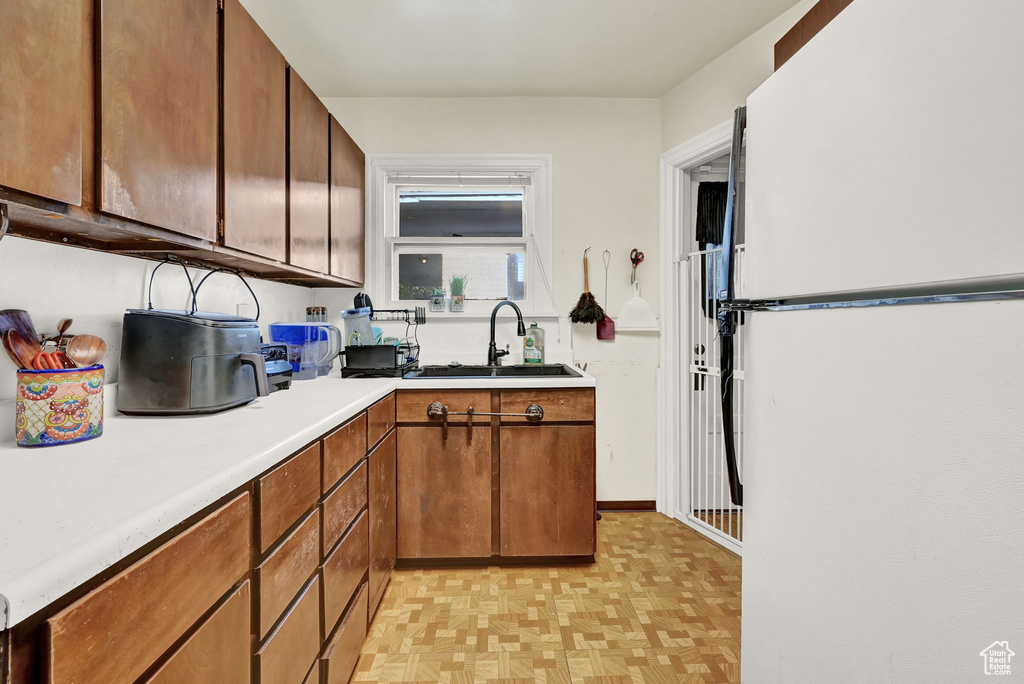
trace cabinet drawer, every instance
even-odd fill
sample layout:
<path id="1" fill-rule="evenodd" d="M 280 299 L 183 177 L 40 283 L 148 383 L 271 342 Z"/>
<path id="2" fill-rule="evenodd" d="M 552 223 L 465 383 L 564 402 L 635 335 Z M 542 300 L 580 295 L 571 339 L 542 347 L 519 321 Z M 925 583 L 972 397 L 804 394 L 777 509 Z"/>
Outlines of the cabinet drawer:
<path id="1" fill-rule="evenodd" d="M 295 682 L 302 682 L 319 652 L 320 637 L 319 624 L 319 612 L 320 594 L 319 577 L 315 577 L 308 585 L 278 628 L 256 654 L 256 666 L 259 672 L 259 681 L 268 684 Z"/>
<path id="2" fill-rule="evenodd" d="M 50 643 L 49 682 L 56 684 L 71 682 L 104 684 L 135 680 L 179 638 L 247 572 L 251 556 L 251 511 L 249 493 L 244 493 L 46 621 Z"/>
<path id="3" fill-rule="evenodd" d="M 325 628 L 328 632 L 336 624 L 349 600 L 367 572 L 368 562 L 368 515 L 364 512 L 338 545 L 324 562 L 323 567 L 324 597 L 324 620 Z"/>
<path id="4" fill-rule="evenodd" d="M 367 412 L 368 417 L 367 430 L 367 443 L 370 448 L 376 444 L 395 426 L 396 408 L 395 394 L 392 393 L 369 408 Z"/>
<path id="5" fill-rule="evenodd" d="M 326 648 L 320 663 L 321 681 L 325 684 L 347 684 L 358 661 L 360 651 L 367 634 L 367 588 L 364 584 Z"/>
<path id="6" fill-rule="evenodd" d="M 426 390 L 420 391 L 412 390 L 398 392 L 396 416 L 398 422 L 407 423 L 442 423 L 439 419 L 433 420 L 427 417 L 427 408 L 433 402 L 440 402 L 448 406 L 451 412 L 465 412 L 471 405 L 477 412 L 490 412 L 491 404 L 491 391 L 450 391 Z M 464 415 L 449 415 L 449 423 L 465 423 L 469 419 Z M 477 418 L 475 422 L 488 423 L 488 418 Z"/>
<path id="7" fill-rule="evenodd" d="M 314 506 L 319 498 L 320 466 L 320 454 L 321 446 L 319 441 L 258 480 L 260 520 L 260 553 L 264 552 L 309 509 Z"/>
<path id="8" fill-rule="evenodd" d="M 366 437 L 366 414 L 362 413 L 358 416 L 333 432 L 324 439 L 324 466 L 322 491 L 326 492 L 330 489 L 365 455 L 367 450 Z"/>
<path id="9" fill-rule="evenodd" d="M 185 642 L 150 679 L 145 680 L 147 684 L 179 684 L 186 681 L 192 684 L 248 684 L 250 680 L 251 659 L 250 654 L 250 585 L 247 580 L 233 592 L 230 596 Z"/>
<path id="10" fill-rule="evenodd" d="M 291 601 L 316 569 L 320 556 L 320 510 L 314 510 L 261 565 L 256 568 L 256 577 L 259 596 L 259 639 L 263 638 L 278 619 Z"/>
<path id="11" fill-rule="evenodd" d="M 595 418 L 595 393 L 593 389 L 567 389 L 563 390 L 538 389 L 534 390 L 509 390 L 501 392 L 501 413 L 524 413 L 530 404 L 539 404 L 544 410 L 543 422 L 593 422 Z M 526 417 L 503 417 L 501 422 L 514 423 L 527 423 Z"/>
<path id="12" fill-rule="evenodd" d="M 359 513 L 367 505 L 367 467 L 365 462 L 354 471 L 333 491 L 325 498 L 322 505 L 324 518 L 323 550 L 326 554 L 337 542 Z"/>

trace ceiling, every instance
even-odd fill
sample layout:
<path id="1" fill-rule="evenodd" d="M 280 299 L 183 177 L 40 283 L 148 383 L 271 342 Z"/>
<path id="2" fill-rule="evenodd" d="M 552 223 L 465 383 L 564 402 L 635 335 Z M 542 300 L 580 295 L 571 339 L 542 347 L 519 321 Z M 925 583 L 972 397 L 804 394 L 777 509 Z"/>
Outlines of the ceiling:
<path id="1" fill-rule="evenodd" d="M 796 0 L 287 0 L 240 0 L 300 74 L 320 97 L 455 97 L 544 96 L 657 98 L 795 4 Z"/>

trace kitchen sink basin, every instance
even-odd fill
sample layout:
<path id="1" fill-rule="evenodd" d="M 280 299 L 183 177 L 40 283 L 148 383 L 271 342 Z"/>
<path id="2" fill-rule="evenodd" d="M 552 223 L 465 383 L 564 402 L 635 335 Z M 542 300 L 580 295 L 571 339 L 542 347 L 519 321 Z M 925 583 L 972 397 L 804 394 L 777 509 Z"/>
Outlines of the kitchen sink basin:
<path id="1" fill-rule="evenodd" d="M 572 368 L 563 364 L 493 366 L 483 365 L 425 366 L 412 371 L 403 377 L 407 379 L 455 378 L 459 379 L 482 378 L 548 378 L 553 377 L 578 378 L 582 375 Z"/>
<path id="2" fill-rule="evenodd" d="M 576 378 L 581 377 L 581 374 L 572 368 L 563 364 L 547 364 L 545 365 L 534 364 L 530 365 L 501 366 L 494 368 L 494 377 L 571 377 Z"/>

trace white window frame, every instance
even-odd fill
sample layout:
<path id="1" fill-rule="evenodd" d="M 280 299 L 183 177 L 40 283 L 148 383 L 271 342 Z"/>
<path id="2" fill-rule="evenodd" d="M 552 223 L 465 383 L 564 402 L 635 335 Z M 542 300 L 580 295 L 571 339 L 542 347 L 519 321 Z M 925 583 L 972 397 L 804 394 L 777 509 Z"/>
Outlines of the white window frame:
<path id="1" fill-rule="evenodd" d="M 525 299 L 516 301 L 526 316 L 551 316 L 555 309 L 551 292 L 551 155 L 370 154 L 366 159 L 366 250 L 367 270 L 366 289 L 377 308 L 403 309 L 429 305 L 423 300 L 401 300 L 392 298 L 397 272 L 397 253 L 418 244 L 443 245 L 446 251 L 493 251 L 497 248 L 523 248 L 526 254 L 525 275 Z M 451 189 L 455 187 L 502 187 L 500 178 L 519 179 L 524 191 L 524 238 L 404 238 L 399 236 L 398 217 L 398 188 L 409 188 L 412 179 L 418 189 Z M 464 313 L 428 313 L 432 317 L 467 318 L 489 316 L 496 300 L 466 300 Z M 447 184 L 431 186 L 422 180 L 431 178 L 448 179 Z"/>

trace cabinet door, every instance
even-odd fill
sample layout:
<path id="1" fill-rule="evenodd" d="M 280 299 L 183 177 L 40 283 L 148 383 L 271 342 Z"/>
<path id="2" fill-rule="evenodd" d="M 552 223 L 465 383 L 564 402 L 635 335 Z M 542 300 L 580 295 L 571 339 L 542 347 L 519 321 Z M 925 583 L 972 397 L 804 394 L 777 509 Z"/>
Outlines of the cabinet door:
<path id="1" fill-rule="evenodd" d="M 223 242 L 226 246 L 280 261 L 286 260 L 286 209 L 287 101 L 286 64 L 283 56 L 237 0 L 226 0 L 224 7 L 223 142 L 224 148 L 224 225 Z"/>
<path id="2" fill-rule="evenodd" d="M 595 435 L 593 426 L 524 426 L 500 428 L 500 524 L 501 556 L 536 556 L 591 555 L 596 549 Z"/>
<path id="3" fill-rule="evenodd" d="M 289 234 L 290 254 L 289 263 L 321 273 L 328 273 L 329 225 L 329 116 L 325 107 L 294 69 L 289 69 L 289 144 L 290 166 L 289 189 Z"/>
<path id="4" fill-rule="evenodd" d="M 233 592 L 229 597 L 182 645 L 145 684 L 179 684 L 186 681 L 192 684 L 246 684 L 250 683 L 251 655 L 250 622 L 250 586 L 247 580 Z"/>
<path id="5" fill-rule="evenodd" d="M 144 2 L 140 0 L 100 0 L 100 80 L 99 84 L 100 146 L 100 210 L 210 241 L 216 240 L 219 88 L 218 81 L 218 17 L 216 0 L 177 0 L 173 2 Z"/>
<path id="6" fill-rule="evenodd" d="M 0 129 L 3 133 L 3 143 L 0 147 L 0 185 L 75 205 L 82 202 L 82 141 L 85 86 L 91 75 L 83 36 L 84 16 L 82 1 L 51 2 L 47 0 L 5 0 L 2 11 L 3 37 L 0 42 Z"/>
<path id="7" fill-rule="evenodd" d="M 450 426 L 447 440 L 443 439 L 442 426 L 398 427 L 398 558 L 414 558 L 491 557 L 491 427 L 473 427 L 471 438 L 469 428 L 464 425 Z"/>
<path id="8" fill-rule="evenodd" d="M 396 562 L 396 502 L 397 486 L 396 475 L 397 439 L 394 432 L 392 432 L 368 458 L 369 469 L 370 563 L 369 567 L 370 611 L 374 611 L 380 600 Z"/>
<path id="9" fill-rule="evenodd" d="M 365 242 L 364 219 L 364 191 L 365 155 L 339 123 L 331 116 L 330 120 L 331 154 L 330 274 L 361 284 L 364 280 L 364 248 Z"/>

